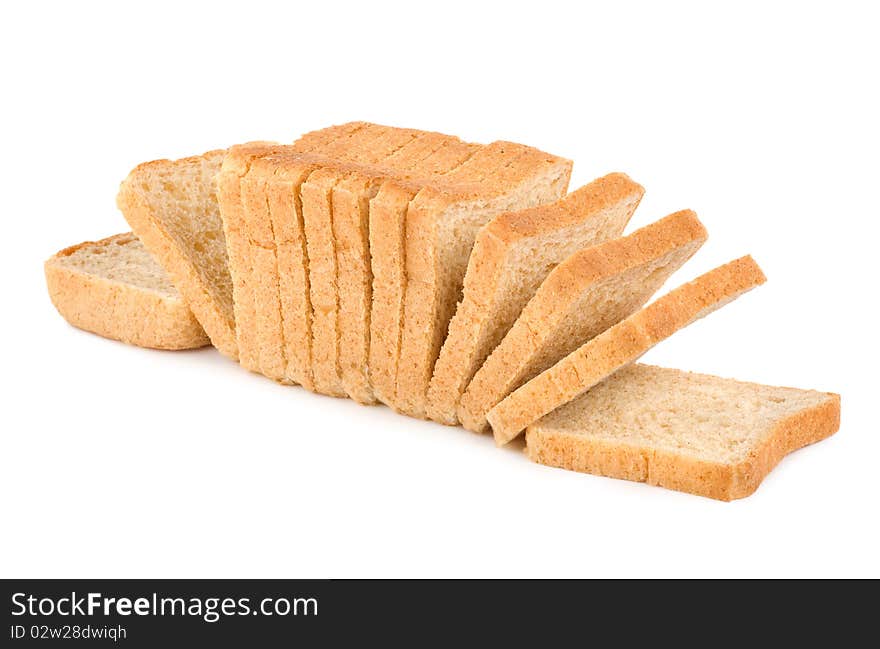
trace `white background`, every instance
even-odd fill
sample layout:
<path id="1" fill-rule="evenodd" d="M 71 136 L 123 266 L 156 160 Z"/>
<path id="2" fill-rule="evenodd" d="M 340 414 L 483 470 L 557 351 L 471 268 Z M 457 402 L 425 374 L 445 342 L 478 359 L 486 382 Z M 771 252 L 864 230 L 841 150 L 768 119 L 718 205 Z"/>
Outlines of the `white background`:
<path id="1" fill-rule="evenodd" d="M 416 5 L 296 3 L 5 3 L 0 18 L 2 173 L 4 179 L 2 447 L 0 465 L 0 574 L 5 577 L 668 576 L 880 576 L 876 318 L 878 207 L 878 21 L 867 3 L 700 3 L 445 3 L 422 9 Z M 443 131 L 474 141 L 517 140 L 576 160 L 572 188 L 612 170 L 624 170 L 648 189 L 631 229 L 683 207 L 695 208 L 710 231 L 710 241 L 666 288 L 744 253 L 752 253 L 770 277 L 767 284 L 655 348 L 645 361 L 755 381 L 841 392 L 844 422 L 837 436 L 786 458 L 751 498 L 729 504 L 646 486 L 532 465 L 518 449 L 497 450 L 489 438 L 278 385 L 244 371 L 212 350 L 169 354 L 130 347 L 72 329 L 54 312 L 45 290 L 41 262 L 61 247 L 128 229 L 113 202 L 119 182 L 137 162 L 182 156 L 251 139 L 291 140 L 304 131 L 355 119 Z"/>

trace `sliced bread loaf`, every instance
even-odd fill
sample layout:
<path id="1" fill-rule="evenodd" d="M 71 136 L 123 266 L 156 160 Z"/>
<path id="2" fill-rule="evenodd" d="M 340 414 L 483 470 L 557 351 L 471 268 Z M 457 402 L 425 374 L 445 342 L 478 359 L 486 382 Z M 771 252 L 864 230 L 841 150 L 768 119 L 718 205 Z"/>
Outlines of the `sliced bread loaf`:
<path id="1" fill-rule="evenodd" d="M 117 204 L 134 232 L 149 252 L 165 270 L 215 347 L 227 356 L 237 358 L 232 286 L 223 227 L 216 196 L 214 178 L 220 169 L 225 150 L 215 150 L 202 155 L 175 160 L 158 160 L 138 165 L 122 183 L 117 198 Z"/>
<path id="2" fill-rule="evenodd" d="M 405 264 L 406 286 L 402 335 L 396 384 L 396 409 L 411 416 L 425 417 L 428 387 L 438 355 L 456 306 L 460 299 L 468 260 L 479 229 L 498 214 L 553 202 L 565 194 L 571 173 L 571 162 L 530 147 L 504 142 L 496 142 L 482 148 L 443 180 L 451 184 L 472 185 L 471 191 L 460 188 L 455 193 L 428 186 L 414 198 L 407 211 Z"/>
<path id="3" fill-rule="evenodd" d="M 460 400 L 458 415 L 464 426 L 475 432 L 483 432 L 488 426 L 487 413 L 507 395 L 554 364 L 592 338 L 637 310 L 655 293 L 668 277 L 691 257 L 706 239 L 706 231 L 693 212 L 687 210 L 667 216 L 624 237 L 581 250 L 568 257 L 550 273 L 504 338 L 476 373 Z"/>
<path id="4" fill-rule="evenodd" d="M 210 344 L 208 338 L 165 272 L 132 233 L 124 233 L 94 242 L 85 242 L 60 251 L 45 262 L 44 268 L 50 298 L 58 311 L 73 326 L 106 337 L 142 347 L 174 350 L 195 348 Z"/>
<path id="5" fill-rule="evenodd" d="M 588 390 L 614 372 L 636 360 L 657 343 L 696 320 L 718 309 L 766 280 L 762 271 L 749 255 L 719 267 L 677 288 L 595 337 L 513 392 L 491 410 L 487 417 L 493 429 L 496 443 L 503 445 L 515 438 L 529 425 Z"/>
<path id="6" fill-rule="evenodd" d="M 462 393 L 476 372 L 507 332 L 547 275 L 555 266 L 578 250 L 620 235 L 645 191 L 624 174 L 614 173 L 594 181 L 554 203 L 499 215 L 480 230 L 470 257 L 464 281 L 463 298 L 452 320 L 429 386 L 427 414 L 433 420 L 450 425 L 459 423 L 456 411 Z"/>
<path id="7" fill-rule="evenodd" d="M 840 397 L 836 394 L 762 385 L 635 363 L 615 373 L 583 395 L 552 412 L 526 429 L 527 455 L 538 463 L 582 472 L 635 481 L 727 501 L 753 494 L 764 478 L 788 453 L 827 437 L 838 430 L 840 421 Z"/>

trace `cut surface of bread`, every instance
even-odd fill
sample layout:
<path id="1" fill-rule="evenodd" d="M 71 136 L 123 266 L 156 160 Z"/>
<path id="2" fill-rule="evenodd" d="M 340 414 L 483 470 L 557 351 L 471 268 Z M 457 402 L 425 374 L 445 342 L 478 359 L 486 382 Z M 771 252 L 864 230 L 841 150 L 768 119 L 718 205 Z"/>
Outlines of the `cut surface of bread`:
<path id="1" fill-rule="evenodd" d="M 397 371 L 395 409 L 414 417 L 425 417 L 428 387 L 438 355 L 456 306 L 460 299 L 468 260 L 479 229 L 500 213 L 519 210 L 556 201 L 566 192 L 571 172 L 571 162 L 527 146 L 504 142 L 495 142 L 480 149 L 464 163 L 442 178 L 448 183 L 474 186 L 470 191 L 459 190 L 454 193 L 430 187 L 421 190 L 408 207 L 405 223 L 406 242 L 405 261 L 406 286 L 404 303 L 403 326 Z"/>
<path id="2" fill-rule="evenodd" d="M 507 332 L 540 285 L 553 268 L 576 251 L 620 235 L 636 208 L 644 192 L 643 188 L 621 173 L 613 173 L 592 182 L 554 203 L 499 215 L 480 230 L 470 256 L 464 281 L 463 297 L 449 326 L 449 331 L 440 353 L 428 391 L 427 414 L 433 420 L 450 425 L 458 424 L 457 408 L 461 395 L 476 372 Z"/>
<path id="3" fill-rule="evenodd" d="M 503 445 L 515 438 L 529 425 L 590 389 L 609 375 L 636 360 L 657 343 L 684 327 L 725 305 L 766 280 L 762 271 L 749 255 L 714 269 L 690 282 L 678 287 L 589 341 L 510 394 L 486 415 L 492 427 L 496 443 Z"/>
<path id="4" fill-rule="evenodd" d="M 215 347 L 229 357 L 238 358 L 236 341 L 232 286 L 225 239 L 216 195 L 214 178 L 220 168 L 226 150 L 215 150 L 202 155 L 175 160 L 158 160 L 138 165 L 122 183 L 117 198 L 117 204 L 134 232 L 157 262 L 163 267 Z"/>
<path id="5" fill-rule="evenodd" d="M 459 417 L 466 429 L 482 433 L 488 426 L 487 413 L 511 392 L 530 380 L 585 343 L 640 308 L 662 284 L 696 252 L 707 238 L 706 230 L 692 211 L 686 210 L 667 216 L 624 237 L 581 250 L 568 257 L 549 274 L 503 339 L 476 373 L 461 398 L 458 409 Z"/>
<path id="6" fill-rule="evenodd" d="M 837 394 L 763 385 L 635 363 L 619 371 L 584 394 L 529 426 L 526 433 L 527 453 L 532 460 L 545 465 L 604 476 L 636 481 L 726 501 L 746 497 L 754 492 L 768 473 L 789 453 L 832 435 L 840 426 L 840 398 Z"/>
<path id="7" fill-rule="evenodd" d="M 58 312 L 73 326 L 108 338 L 143 347 L 172 350 L 198 348 L 210 344 L 208 338 L 165 272 L 132 233 L 124 233 L 93 242 L 85 242 L 62 250 L 46 261 L 44 266 L 49 295 Z"/>

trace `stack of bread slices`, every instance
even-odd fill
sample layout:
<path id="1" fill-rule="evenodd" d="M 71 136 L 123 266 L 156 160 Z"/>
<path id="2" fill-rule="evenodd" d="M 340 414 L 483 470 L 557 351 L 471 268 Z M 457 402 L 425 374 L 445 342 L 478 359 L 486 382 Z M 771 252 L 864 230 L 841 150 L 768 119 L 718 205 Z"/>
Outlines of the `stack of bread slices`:
<path id="1" fill-rule="evenodd" d="M 308 133 L 292 144 L 254 142 L 179 160 L 158 160 L 137 166 L 122 183 L 117 202 L 133 232 L 62 250 L 45 263 L 52 303 L 72 325 L 146 348 L 183 349 L 210 344 L 251 371 L 322 394 L 386 405 L 403 414 L 493 434 L 500 446 L 524 433 L 528 456 L 544 464 L 654 484 L 724 500 L 748 496 L 786 453 L 833 434 L 839 426 L 839 395 L 764 386 L 634 363 L 651 346 L 765 281 L 752 257 L 735 259 L 648 303 L 656 291 L 699 249 L 708 234 L 695 214 L 685 209 L 623 236 L 644 189 L 622 173 L 611 173 L 567 194 L 572 162 L 515 142 L 471 143 L 444 134 L 355 122 Z"/>

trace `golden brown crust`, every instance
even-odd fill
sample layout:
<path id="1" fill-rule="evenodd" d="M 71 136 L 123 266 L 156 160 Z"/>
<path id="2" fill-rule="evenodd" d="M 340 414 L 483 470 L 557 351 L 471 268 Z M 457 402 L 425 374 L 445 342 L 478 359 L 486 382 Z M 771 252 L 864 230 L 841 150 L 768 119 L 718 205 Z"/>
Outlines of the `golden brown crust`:
<path id="1" fill-rule="evenodd" d="M 124 233 L 93 242 L 85 242 L 64 249 L 46 261 L 44 267 L 48 290 L 52 303 L 63 317 L 73 326 L 108 338 L 143 347 L 171 350 L 190 349 L 205 346 L 210 342 L 190 310 L 179 296 L 170 296 L 135 285 L 109 279 L 59 263 L 60 258 L 67 257 L 85 247 L 103 246 L 129 243 L 137 238 L 131 233 Z"/>
<path id="2" fill-rule="evenodd" d="M 503 214 L 489 222 L 484 229 L 506 243 L 514 243 L 524 238 L 541 236 L 584 221 L 584 215 L 600 212 L 635 195 L 640 199 L 644 192 L 644 188 L 622 172 L 613 172 L 579 188 L 556 202 Z"/>
<path id="3" fill-rule="evenodd" d="M 618 369 L 636 360 L 658 342 L 765 281 L 765 275 L 751 257 L 746 256 L 719 267 L 672 291 L 588 342 L 510 394 L 486 414 L 498 445 L 503 445 L 515 438 L 529 425 L 587 390 Z"/>
<path id="4" fill-rule="evenodd" d="M 645 483 L 725 501 L 743 498 L 753 493 L 769 473 L 787 454 L 828 437 L 840 428 L 840 396 L 829 392 L 825 401 L 784 418 L 777 422 L 772 433 L 742 461 L 735 464 L 725 464 L 649 447 L 620 443 L 601 438 L 548 428 L 539 422 L 528 427 L 526 434 L 527 454 L 534 462 L 575 471 Z"/>

